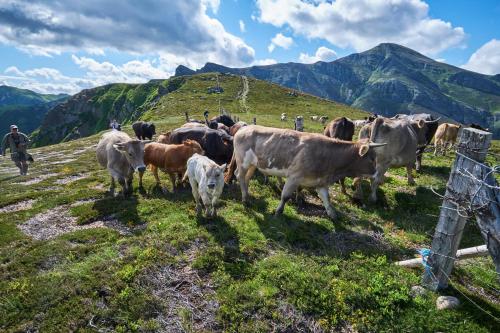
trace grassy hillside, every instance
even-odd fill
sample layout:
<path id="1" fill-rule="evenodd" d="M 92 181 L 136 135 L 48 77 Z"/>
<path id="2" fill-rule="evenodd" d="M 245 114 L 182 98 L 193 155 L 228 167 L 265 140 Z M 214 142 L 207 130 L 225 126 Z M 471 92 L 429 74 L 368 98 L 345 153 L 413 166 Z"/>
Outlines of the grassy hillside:
<path id="1" fill-rule="evenodd" d="M 265 124 L 279 119 L 281 113 L 286 112 L 290 118 L 286 125 L 293 127 L 292 117 L 299 115 L 307 116 L 320 114 L 334 117 L 345 114 L 355 118 L 364 117 L 365 113 L 360 110 L 305 94 L 290 95 L 291 90 L 267 82 L 240 76 L 208 73 L 198 75 L 172 78 L 168 80 L 154 80 L 146 84 L 112 84 L 83 91 L 49 112 L 34 137 L 35 145 L 40 146 L 87 136 L 106 129 L 111 119 L 115 118 L 126 125 L 139 119 L 168 122 L 172 124 L 181 124 L 185 119 L 185 111 L 191 116 L 202 120 L 204 110 L 209 110 L 211 116 L 219 115 L 219 105 L 234 116 L 243 116 L 251 120 L 256 117 L 259 124 Z M 223 90 L 220 94 L 208 92 L 209 88 L 217 86 L 217 78 Z M 316 129 L 322 128 L 318 122 L 308 127 Z"/>
<path id="2" fill-rule="evenodd" d="M 3 127 L 2 130 L 8 130 L 8 125 L 13 124 L 17 124 L 23 132 L 30 133 L 40 126 L 41 122 L 48 110 L 67 99 L 70 96 L 63 94 L 56 95 L 50 94 L 40 94 L 29 90 L 6 86 L 0 86 L 0 123 Z"/>
<path id="3" fill-rule="evenodd" d="M 279 331 L 412 332 L 495 332 L 499 324 L 465 298 L 462 293 L 496 317 L 500 317 L 499 287 L 491 259 L 484 258 L 459 262 L 452 275 L 452 285 L 441 294 L 458 296 L 462 305 L 456 310 L 437 311 L 435 307 L 436 293 L 412 297 L 409 289 L 420 282 L 422 268 L 408 269 L 392 265 L 394 261 L 414 257 L 416 249 L 430 246 L 441 201 L 430 191 L 430 186 L 443 193 L 453 157 L 424 156 L 423 169 L 416 179 L 417 186 L 407 186 L 403 169 L 392 169 L 380 191 L 381 203 L 358 207 L 334 185 L 331 190 L 333 204 L 340 212 L 338 220 L 330 221 L 315 194 L 303 190 L 305 204 L 287 204 L 283 217 L 273 218 L 273 212 L 280 199 L 275 178 L 267 185 L 258 175 L 250 182 L 251 204 L 246 208 L 241 204 L 238 186 L 225 187 L 218 219 L 208 220 L 196 216 L 194 201 L 188 188 L 172 194 L 168 177 L 161 175 L 162 182 L 169 190 L 165 192 L 155 186 L 151 172 L 146 172 L 144 189 L 136 189 L 129 199 L 108 197 L 109 176 L 96 162 L 94 149 L 99 135 L 33 150 L 36 161 L 27 177 L 16 176 L 10 161 L 0 158 L 0 330 L 4 332 L 36 331 L 45 332 L 81 331 L 154 332 L 198 332 L 202 331 L 259 332 Z M 156 120 L 161 133 L 182 122 L 184 109 L 199 116 L 205 106 L 215 110 L 209 100 L 217 97 L 200 94 L 204 105 L 194 104 L 193 91 L 214 83 L 201 77 L 190 80 L 173 94 L 176 98 L 165 98 L 143 117 Z M 261 94 L 255 94 L 261 81 L 250 80 L 249 113 L 239 115 L 247 122 L 256 115 L 259 123 L 290 127 L 291 122 L 281 123 L 276 114 L 285 107 L 272 102 L 278 97 L 267 84 Z M 461 247 L 483 244 L 476 223 L 467 223 Z M 239 104 L 232 99 L 241 88 L 224 86 L 227 99 L 222 105 L 236 112 Z M 289 103 L 307 115 L 310 96 L 290 97 Z M 332 116 L 342 112 L 319 100 L 316 105 Z M 267 108 L 258 108 L 257 97 L 270 104 Z M 319 130 L 321 125 L 305 123 L 309 129 Z M 500 145 L 495 141 L 495 151 L 500 152 Z"/>

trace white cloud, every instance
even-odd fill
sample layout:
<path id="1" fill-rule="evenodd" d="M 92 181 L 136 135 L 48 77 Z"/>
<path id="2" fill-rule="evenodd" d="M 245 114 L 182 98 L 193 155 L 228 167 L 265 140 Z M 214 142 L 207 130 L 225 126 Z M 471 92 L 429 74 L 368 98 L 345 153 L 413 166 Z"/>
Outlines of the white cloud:
<path id="1" fill-rule="evenodd" d="M 305 63 L 314 63 L 319 61 L 323 61 L 328 62 L 335 60 L 337 57 L 337 55 L 335 51 L 323 46 L 320 46 L 316 51 L 315 55 L 311 56 L 309 54 L 305 53 L 300 53 L 299 60 L 300 62 Z"/>
<path id="2" fill-rule="evenodd" d="M 189 58 L 203 59 L 207 61 L 221 62 L 229 66 L 247 65 L 253 62 L 256 52 L 241 39 L 227 32 L 221 22 L 207 15 L 209 9 L 216 14 L 220 4 L 219 0 L 148 1 L 120 0 L 101 0 L 69 1 L 41 0 L 34 2 L 30 0 L 0 0 L 0 15 L 2 23 L 0 27 L 0 43 L 11 45 L 31 54 L 48 56 L 59 55 L 64 52 L 86 51 L 91 54 L 103 54 L 106 50 L 145 55 L 181 54 Z"/>
<path id="3" fill-rule="evenodd" d="M 397 0 L 381 1 L 359 0 L 338 0 L 334 2 L 294 0 L 257 0 L 257 5 L 259 9 L 259 20 L 264 23 L 268 23 L 278 27 L 289 26 L 295 34 L 300 34 L 308 38 L 315 38 L 324 39 L 332 44 L 343 48 L 352 47 L 358 51 L 362 51 L 384 42 L 392 42 L 401 44 L 429 55 L 436 54 L 451 47 L 463 46 L 465 35 L 463 28 L 459 27 L 453 27 L 451 23 L 428 17 L 429 6 L 421 0 Z"/>
<path id="4" fill-rule="evenodd" d="M 276 64 L 277 62 L 277 60 L 270 58 L 265 58 L 267 59 L 262 59 L 254 61 L 255 62 L 251 65 L 262 66 Z"/>
<path id="5" fill-rule="evenodd" d="M 244 33 L 246 31 L 245 24 L 243 21 L 244 20 L 239 20 L 239 27 L 241 32 Z"/>
<path id="6" fill-rule="evenodd" d="M 293 44 L 293 40 L 291 37 L 287 37 L 280 33 L 278 33 L 271 39 L 271 43 L 269 44 L 268 49 L 269 52 L 273 52 L 273 51 L 277 45 L 278 46 L 284 49 L 289 49 Z"/>
<path id="7" fill-rule="evenodd" d="M 492 39 L 479 48 L 476 52 L 473 53 L 468 61 L 462 68 L 481 73 L 492 75 L 496 74 L 500 74 L 500 40 Z"/>

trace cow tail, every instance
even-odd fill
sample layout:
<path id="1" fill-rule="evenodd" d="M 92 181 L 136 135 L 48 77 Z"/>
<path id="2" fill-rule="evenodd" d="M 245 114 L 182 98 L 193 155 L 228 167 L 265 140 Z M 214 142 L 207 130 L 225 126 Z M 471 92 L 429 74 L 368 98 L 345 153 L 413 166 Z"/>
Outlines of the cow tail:
<path id="1" fill-rule="evenodd" d="M 233 150 L 233 154 L 231 160 L 231 161 L 224 177 L 224 181 L 226 184 L 230 184 L 232 179 L 235 172 L 236 166 L 236 160 L 235 153 Z"/>
<path id="2" fill-rule="evenodd" d="M 182 181 L 183 183 L 187 181 L 188 179 L 188 171 L 187 168 L 183 176 Z"/>

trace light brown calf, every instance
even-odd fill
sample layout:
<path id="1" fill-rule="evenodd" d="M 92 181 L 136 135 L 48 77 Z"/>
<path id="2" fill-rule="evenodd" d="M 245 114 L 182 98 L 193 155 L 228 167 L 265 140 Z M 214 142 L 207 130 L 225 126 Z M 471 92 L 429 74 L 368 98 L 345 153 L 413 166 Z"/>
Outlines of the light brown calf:
<path id="1" fill-rule="evenodd" d="M 155 177 L 158 186 L 160 184 L 160 180 L 158 174 L 158 169 L 168 173 L 172 182 L 174 192 L 176 188 L 176 173 L 179 177 L 179 181 L 181 179 L 186 170 L 187 160 L 196 153 L 203 155 L 205 153 L 197 141 L 187 140 L 180 144 L 150 143 L 146 145 L 144 155 L 144 163 L 151 166 L 151 169 Z M 139 176 L 139 185 L 142 186 L 142 177 L 144 172 L 141 172 Z"/>
<path id="2" fill-rule="evenodd" d="M 163 133 L 158 136 L 157 141 L 158 143 L 162 143 L 167 144 L 171 141 L 170 140 L 171 131 L 165 133 Z"/>
<path id="3" fill-rule="evenodd" d="M 435 146 L 434 155 L 436 156 L 438 152 L 438 149 L 441 149 L 442 155 L 445 156 L 448 148 L 448 143 L 450 149 L 456 141 L 459 130 L 462 126 L 449 123 L 444 123 L 439 126 L 435 134 L 434 141 Z"/>

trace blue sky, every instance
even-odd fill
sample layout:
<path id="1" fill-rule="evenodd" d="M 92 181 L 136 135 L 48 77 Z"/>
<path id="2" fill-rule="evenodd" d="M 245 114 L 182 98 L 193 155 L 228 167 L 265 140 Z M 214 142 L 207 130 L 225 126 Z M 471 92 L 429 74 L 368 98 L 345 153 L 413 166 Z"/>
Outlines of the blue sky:
<path id="1" fill-rule="evenodd" d="M 486 0 L 477 1 L 463 0 L 338 0 L 334 1 L 314 0 L 222 0 L 144 1 L 121 0 L 52 1 L 0 0 L 0 83 L 47 93 L 75 93 L 83 89 L 113 82 L 145 82 L 153 78 L 165 78 L 171 75 L 179 64 L 198 69 L 207 61 L 238 67 L 286 62 L 302 62 L 331 61 L 355 52 L 362 52 L 382 42 L 395 42 L 409 47 L 437 60 L 487 74 L 500 74 L 500 1 Z"/>

